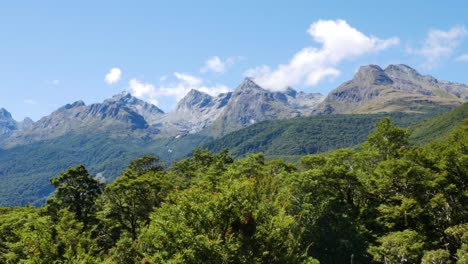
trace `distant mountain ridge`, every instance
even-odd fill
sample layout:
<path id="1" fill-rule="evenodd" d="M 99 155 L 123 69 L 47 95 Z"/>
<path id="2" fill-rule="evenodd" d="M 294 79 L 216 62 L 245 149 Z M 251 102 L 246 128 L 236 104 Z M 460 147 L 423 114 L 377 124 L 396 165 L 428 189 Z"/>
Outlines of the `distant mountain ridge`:
<path id="1" fill-rule="evenodd" d="M 5 146 L 11 146 L 19 144 L 27 144 L 33 142 L 50 139 L 62 136 L 68 133 L 75 133 L 81 130 L 85 133 L 92 131 L 92 133 L 108 133 L 112 134 L 127 133 L 124 131 L 146 130 L 149 126 L 143 115 L 151 116 L 164 113 L 155 106 L 135 98 L 128 94 L 120 94 L 101 103 L 87 105 L 82 101 L 78 101 L 61 107 L 47 116 L 29 125 L 24 129 L 15 131 L 11 135 L 5 142 Z"/>
<path id="2" fill-rule="evenodd" d="M 207 130 L 204 134 L 212 136 L 220 136 L 263 120 L 291 118 L 303 115 L 324 98 L 321 94 L 308 94 L 301 92 L 297 92 L 290 88 L 285 92 L 271 92 L 260 87 L 247 77 L 233 92 L 225 93 L 214 97 L 200 91 L 192 90 L 180 101 L 174 111 L 165 113 L 156 106 L 136 98 L 125 91 L 99 103 L 87 105 L 81 100 L 61 107 L 50 114 L 33 123 L 29 123 L 20 129 L 5 109 L 1 125 L 4 133 L 4 146 L 11 146 L 55 138 L 71 132 L 75 133 L 80 130 L 95 133 L 108 133 L 115 136 L 131 134 L 138 137 L 172 137 L 198 133 Z"/>
<path id="3" fill-rule="evenodd" d="M 390 65 L 384 70 L 376 65 L 369 65 L 360 67 L 352 80 L 346 82 L 330 92 L 325 99 L 313 112 L 315 114 L 338 114 L 361 113 L 396 112 L 427 112 L 432 108 L 440 105 L 450 107 L 455 107 L 468 100 L 468 86 L 460 84 L 444 81 L 439 81 L 433 77 L 428 75 L 423 76 L 412 68 L 406 65 L 401 64 L 399 65 Z"/>
<path id="4" fill-rule="evenodd" d="M 401 64 L 391 65 L 383 69 L 376 65 L 362 66 L 351 80 L 344 83 L 332 91 L 325 97 L 321 94 L 298 92 L 291 88 L 281 92 L 273 92 L 259 86 L 252 78 L 247 78 L 233 91 L 216 96 L 212 96 L 197 90 L 192 90 L 179 101 L 175 110 L 165 113 L 156 106 L 136 98 L 126 91 L 100 103 L 86 105 L 82 100 L 64 106 L 35 122 L 29 119 L 17 123 L 8 111 L 0 109 L 0 147 L 7 147 L 60 137 L 69 133 L 106 133 L 112 136 L 125 136 L 150 138 L 179 137 L 191 134 L 199 134 L 212 137 L 219 137 L 262 121 L 269 120 L 288 119 L 296 117 L 329 114 L 352 114 L 391 112 L 422 113 L 430 112 L 439 107 L 453 108 L 468 100 L 468 86 L 461 84 L 438 80 L 431 76 L 421 74 L 409 66 Z"/>

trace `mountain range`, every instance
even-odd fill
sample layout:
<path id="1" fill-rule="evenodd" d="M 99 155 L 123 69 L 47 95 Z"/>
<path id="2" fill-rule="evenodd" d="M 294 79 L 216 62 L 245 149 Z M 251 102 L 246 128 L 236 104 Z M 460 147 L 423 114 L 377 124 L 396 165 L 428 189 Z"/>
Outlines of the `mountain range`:
<path id="1" fill-rule="evenodd" d="M 255 136 L 263 144 L 274 144 L 264 151 L 275 156 L 280 151 L 289 150 L 282 154 L 311 153 L 357 144 L 362 141 L 370 130 L 374 121 L 388 113 L 400 113 L 401 124 L 407 126 L 434 115 L 454 108 L 468 101 L 468 85 L 438 80 L 432 76 L 422 75 L 407 65 L 390 65 L 384 69 L 376 65 L 362 66 L 351 80 L 342 84 L 325 96 L 318 93 L 299 92 L 289 87 L 282 91 L 271 91 L 258 85 L 254 79 L 247 78 L 232 92 L 212 96 L 197 90 L 191 90 L 177 105 L 174 111 L 165 113 L 156 106 L 136 98 L 127 92 L 123 92 L 99 103 L 87 105 L 82 101 L 67 104 L 35 122 L 28 118 L 18 123 L 6 109 L 0 109 L 0 184 L 0 205 L 29 202 L 41 203 L 51 190 L 44 187 L 48 178 L 56 176 L 60 171 L 79 162 L 91 168 L 91 172 L 104 174 L 108 180 L 112 180 L 123 166 L 119 160 L 127 162 L 140 155 L 155 154 L 168 163 L 186 156 L 196 147 L 205 146 L 215 150 L 225 146 L 236 148 L 237 154 L 244 154 L 251 150 L 263 150 L 252 146 L 251 139 Z M 272 143 L 280 134 L 290 140 L 297 136 L 314 138 L 313 144 L 297 146 L 297 151 L 292 147 Z M 340 130 L 351 129 L 346 136 L 333 138 L 334 143 L 324 142 L 331 140 L 326 136 Z M 275 129 L 263 124 L 265 120 L 292 120 L 293 121 L 274 124 Z M 8 200 L 11 195 L 21 196 L 21 192 L 26 198 L 12 201 Z M 36 194 L 28 196 L 24 194 L 24 185 Z M 345 116 L 350 114 L 378 114 L 371 116 Z M 239 130 L 241 137 L 230 135 Z M 304 122 L 293 120 L 311 117 Z M 349 138 L 344 145 L 337 141 Z M 234 146 L 222 143 L 234 141 Z M 357 128 L 365 123 L 365 129 Z M 254 127 L 242 133 L 246 127 Z M 36 184 L 41 191 L 34 190 Z M 33 159 L 36 165 L 30 165 Z M 331 117 L 317 118 L 324 115 Z M 30 160 L 25 160 L 25 154 Z"/>
<path id="2" fill-rule="evenodd" d="M 2 108 L 0 112 L 0 147 L 9 147 L 58 137 L 73 132 L 108 133 L 112 136 L 133 135 L 141 137 L 178 137 L 198 133 L 214 137 L 219 137 L 261 121 L 283 119 L 305 116 L 329 114 L 352 114 L 394 112 L 421 113 L 430 112 L 433 108 L 442 107 L 452 108 L 468 100 L 468 86 L 461 84 L 438 80 L 431 76 L 423 75 L 406 65 L 390 65 L 384 70 L 375 64 L 360 67 L 353 79 L 333 90 L 325 97 L 318 93 L 310 93 L 298 92 L 288 87 L 284 92 L 273 92 L 259 86 L 251 78 L 246 78 L 234 91 L 214 96 L 192 89 L 178 104 L 174 111 L 165 113 L 156 106 L 138 99 L 125 91 L 101 103 L 87 105 L 81 100 L 64 106 L 35 122 L 27 118 L 21 122 L 13 120 L 10 113 Z"/>

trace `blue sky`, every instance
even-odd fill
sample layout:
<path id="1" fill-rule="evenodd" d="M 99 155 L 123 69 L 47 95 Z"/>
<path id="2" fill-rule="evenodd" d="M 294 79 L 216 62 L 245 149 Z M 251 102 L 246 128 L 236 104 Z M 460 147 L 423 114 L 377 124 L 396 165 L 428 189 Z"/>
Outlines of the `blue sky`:
<path id="1" fill-rule="evenodd" d="M 193 88 L 214 94 L 234 89 L 248 74 L 268 89 L 280 90 L 289 85 L 298 90 L 326 93 L 351 78 L 361 64 L 378 64 L 384 67 L 389 64 L 402 63 L 409 65 L 424 74 L 429 74 L 439 79 L 468 83 L 468 4 L 461 1 L 268 1 L 80 1 L 3 1 L 0 5 L 0 105 L 12 113 L 15 119 L 20 120 L 27 116 L 37 120 L 65 104 L 80 100 L 90 103 L 100 102 L 126 89 L 141 98 L 156 104 L 165 111 L 171 110 L 178 99 Z"/>

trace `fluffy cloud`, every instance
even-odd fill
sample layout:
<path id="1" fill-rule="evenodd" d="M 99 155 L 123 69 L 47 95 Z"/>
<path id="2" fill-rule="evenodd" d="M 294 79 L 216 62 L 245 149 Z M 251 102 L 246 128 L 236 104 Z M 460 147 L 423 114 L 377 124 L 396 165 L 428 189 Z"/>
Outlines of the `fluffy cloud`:
<path id="1" fill-rule="evenodd" d="M 165 97 L 170 97 L 177 101 L 181 99 L 192 89 L 207 93 L 213 96 L 217 96 L 221 93 L 225 93 L 229 91 L 229 87 L 222 85 L 214 85 L 208 86 L 203 84 L 203 80 L 192 75 L 176 72 L 174 74 L 175 81 L 165 83 L 166 79 L 163 79 L 164 83 L 157 87 L 151 84 L 142 82 L 136 79 L 130 80 L 127 90 L 136 97 L 150 102 L 153 104 L 158 105 L 158 98 Z"/>
<path id="2" fill-rule="evenodd" d="M 221 73 L 225 72 L 226 66 L 225 62 L 222 61 L 218 56 L 214 56 L 206 61 L 204 67 L 200 70 L 203 74 L 205 72 L 212 71 L 217 73 Z"/>
<path id="3" fill-rule="evenodd" d="M 435 30 L 430 30 L 421 48 L 415 49 L 408 49 L 409 53 L 413 54 L 417 54 L 423 56 L 425 60 L 424 64 L 422 66 L 426 68 L 432 68 L 436 67 L 439 62 L 443 59 L 451 56 L 453 52 L 459 45 L 462 38 L 468 35 L 468 31 L 463 27 L 459 26 L 456 26 L 447 31 Z"/>
<path id="4" fill-rule="evenodd" d="M 319 20 L 311 25 L 307 32 L 315 42 L 319 43 L 321 47 L 307 47 L 297 52 L 287 64 L 282 64 L 273 70 L 265 65 L 245 71 L 246 76 L 253 77 L 258 84 L 267 89 L 278 91 L 286 89 L 288 86 L 301 85 L 312 86 L 328 77 L 337 77 L 340 73 L 336 66 L 344 60 L 354 58 L 366 54 L 380 51 L 399 44 L 399 39 L 395 37 L 387 39 L 381 39 L 374 36 L 367 36 L 351 26 L 344 20 Z"/>
<path id="5" fill-rule="evenodd" d="M 204 66 L 200 69 L 200 72 L 205 73 L 211 71 L 217 73 L 224 73 L 227 69 L 229 67 L 233 65 L 240 60 L 242 60 L 242 57 L 230 57 L 225 60 L 225 61 L 221 60 L 218 56 L 213 56 L 205 62 Z"/>
<path id="6" fill-rule="evenodd" d="M 118 68 L 112 68 L 105 76 L 105 82 L 110 85 L 111 85 L 118 82 L 119 81 L 121 77 L 121 73 L 122 73 L 120 69 Z"/>
<path id="7" fill-rule="evenodd" d="M 157 90 L 152 84 L 144 83 L 136 79 L 132 79 L 129 81 L 129 85 L 127 89 L 132 95 L 138 98 L 148 101 L 153 104 L 155 105 L 159 104 L 157 99 L 158 95 Z"/>
<path id="8" fill-rule="evenodd" d="M 464 54 L 462 55 L 461 55 L 458 57 L 457 58 L 458 61 L 468 61 L 468 54 Z"/>

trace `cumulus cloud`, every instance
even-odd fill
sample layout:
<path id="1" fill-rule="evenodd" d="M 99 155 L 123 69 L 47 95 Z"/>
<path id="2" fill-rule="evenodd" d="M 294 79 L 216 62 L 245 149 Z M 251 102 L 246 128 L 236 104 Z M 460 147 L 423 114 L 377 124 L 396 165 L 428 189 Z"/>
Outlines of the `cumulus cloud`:
<path id="1" fill-rule="evenodd" d="M 206 60 L 204 65 L 200 70 L 201 73 L 211 72 L 220 73 L 224 73 L 227 69 L 229 67 L 233 65 L 240 60 L 242 60 L 242 57 L 230 57 L 225 60 L 224 61 L 217 56 L 214 56 Z"/>
<path id="2" fill-rule="evenodd" d="M 278 66 L 273 70 L 269 67 L 265 65 L 250 69 L 245 72 L 245 76 L 253 77 L 256 82 L 263 87 L 275 91 L 280 91 L 285 89 L 289 86 L 299 85 L 312 86 L 326 78 L 339 76 L 340 72 L 336 67 L 342 60 L 351 59 L 366 54 L 380 51 L 399 44 L 399 39 L 395 37 L 385 39 L 381 39 L 374 36 L 368 36 L 352 27 L 345 20 L 319 20 L 311 25 L 307 32 L 321 47 L 307 47 L 297 52 L 287 64 L 282 64 Z"/>
<path id="3" fill-rule="evenodd" d="M 410 48 L 408 51 L 409 53 L 423 56 L 425 61 L 422 66 L 426 68 L 432 68 L 436 67 L 439 62 L 443 59 L 451 56 L 456 48 L 458 47 L 462 39 L 463 38 L 468 35 L 468 31 L 464 27 L 460 26 L 456 26 L 447 31 L 437 30 L 432 30 L 428 32 L 428 34 L 421 47 L 417 49 Z"/>
<path id="4" fill-rule="evenodd" d="M 121 77 L 121 73 L 122 73 L 120 69 L 118 68 L 112 68 L 105 76 L 105 82 L 109 85 L 111 85 L 118 82 L 119 81 Z"/>
<path id="5" fill-rule="evenodd" d="M 206 61 L 204 67 L 199 70 L 203 73 L 205 72 L 212 71 L 217 73 L 221 73 L 225 72 L 226 66 L 225 62 L 222 61 L 218 56 L 214 56 Z"/>
<path id="6" fill-rule="evenodd" d="M 154 105 L 158 105 L 158 99 L 157 101 L 158 94 L 156 88 L 156 87 L 151 84 L 142 82 L 136 79 L 132 79 L 129 81 L 129 85 L 127 89 L 132 95 L 138 98 L 148 101 Z"/>
<path id="7" fill-rule="evenodd" d="M 174 80 L 170 82 L 166 82 L 166 78 L 161 85 L 157 86 L 134 79 L 130 80 L 127 90 L 136 97 L 150 102 L 156 105 L 159 103 L 158 99 L 162 97 L 170 97 L 178 101 L 184 97 L 190 90 L 194 89 L 215 96 L 219 95 L 221 93 L 225 93 L 229 91 L 228 87 L 220 84 L 212 85 L 205 85 L 203 80 L 190 74 L 176 72 L 173 74 Z"/>
<path id="8" fill-rule="evenodd" d="M 464 54 L 459 56 L 457 58 L 458 61 L 468 61 L 468 54 Z"/>

